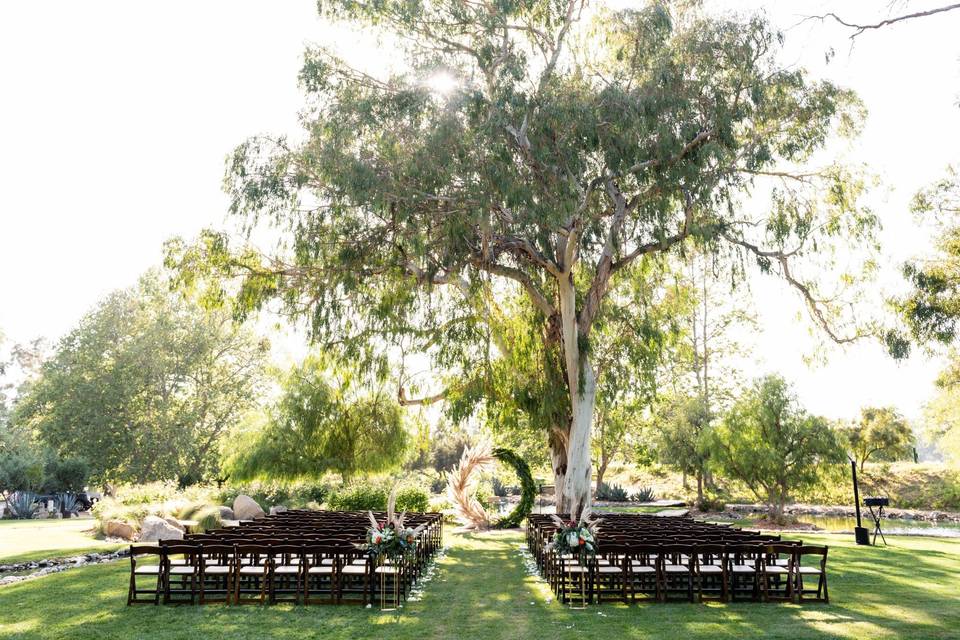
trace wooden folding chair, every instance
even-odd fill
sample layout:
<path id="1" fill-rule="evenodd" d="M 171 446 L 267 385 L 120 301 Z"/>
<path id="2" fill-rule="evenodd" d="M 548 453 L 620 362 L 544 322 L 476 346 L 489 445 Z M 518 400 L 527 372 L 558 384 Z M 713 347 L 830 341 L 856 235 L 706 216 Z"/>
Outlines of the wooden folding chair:
<path id="1" fill-rule="evenodd" d="M 234 588 L 233 603 L 238 604 L 264 604 L 266 599 L 269 575 L 271 564 L 271 547 L 259 543 L 240 543 L 235 546 L 234 576 L 233 581 Z"/>
<path id="2" fill-rule="evenodd" d="M 130 574 L 127 605 L 140 604 L 159 604 L 164 582 L 164 563 L 163 550 L 158 546 L 140 546 L 130 545 Z M 145 579 L 153 579 L 153 589 L 140 589 L 137 584 L 137 577 Z M 148 564 L 138 564 L 138 558 L 148 556 L 156 561 Z M 150 594 L 149 598 L 142 599 L 137 597 L 143 594 Z"/>
<path id="3" fill-rule="evenodd" d="M 195 604 L 198 593 L 198 585 L 201 545 L 184 543 L 172 543 L 161 546 L 164 556 L 164 587 L 163 600 L 164 604 Z"/>
<path id="4" fill-rule="evenodd" d="M 808 601 L 829 603 L 826 568 L 828 546 L 805 545 L 794 548 L 795 567 L 794 572 L 796 582 L 795 591 L 798 602 Z M 816 589 L 809 589 L 804 587 L 804 577 L 817 579 Z M 810 556 L 819 561 L 814 565 L 804 565 L 803 560 L 805 556 Z"/>

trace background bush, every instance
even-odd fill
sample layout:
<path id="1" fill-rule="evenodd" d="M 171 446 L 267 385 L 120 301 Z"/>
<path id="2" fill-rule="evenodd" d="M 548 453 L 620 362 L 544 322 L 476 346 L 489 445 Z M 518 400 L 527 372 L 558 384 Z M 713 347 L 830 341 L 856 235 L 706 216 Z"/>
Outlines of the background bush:
<path id="1" fill-rule="evenodd" d="M 328 497 L 326 505 L 328 509 L 340 511 L 356 511 L 361 510 L 382 511 L 386 509 L 390 489 L 386 485 L 370 482 L 356 482 L 333 492 Z M 396 508 L 398 512 L 424 512 L 429 510 L 430 502 L 430 494 L 425 490 L 417 486 L 408 485 L 398 489 Z"/>
<path id="2" fill-rule="evenodd" d="M 351 511 L 366 510 L 381 511 L 385 510 L 388 497 L 388 493 L 385 488 L 367 483 L 358 482 L 347 486 L 332 493 L 327 500 L 327 507 L 332 510 L 341 511 Z"/>
<path id="3" fill-rule="evenodd" d="M 397 494 L 397 503 L 396 507 L 398 511 L 419 512 L 426 512 L 429 510 L 430 498 L 429 494 L 421 488 L 409 486 L 399 490 Z"/>
<path id="4" fill-rule="evenodd" d="M 331 491 L 330 484 L 324 481 L 287 483 L 257 481 L 249 483 L 225 485 L 216 492 L 216 501 L 224 505 L 231 506 L 238 495 L 247 495 L 253 499 L 267 512 L 271 506 L 283 505 L 292 508 L 305 508 L 311 503 L 321 504 L 326 501 Z"/>

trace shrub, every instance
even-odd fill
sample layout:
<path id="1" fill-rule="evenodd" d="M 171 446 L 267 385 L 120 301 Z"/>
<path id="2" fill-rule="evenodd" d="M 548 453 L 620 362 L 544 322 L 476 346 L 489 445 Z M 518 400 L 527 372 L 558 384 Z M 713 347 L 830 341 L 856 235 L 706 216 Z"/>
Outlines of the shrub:
<path id="1" fill-rule="evenodd" d="M 652 487 L 643 487 L 636 492 L 632 497 L 632 501 L 639 502 L 652 502 L 656 499 L 656 495 Z"/>
<path id="2" fill-rule="evenodd" d="M 430 483 L 430 489 L 432 494 L 443 494 L 446 492 L 447 484 L 447 479 L 442 475 L 432 479 Z"/>
<path id="3" fill-rule="evenodd" d="M 401 512 L 405 511 L 412 512 L 425 512 L 429 510 L 430 497 L 427 492 L 418 487 L 406 487 L 398 490 L 396 509 Z"/>
<path id="4" fill-rule="evenodd" d="M 330 494 L 327 500 L 327 505 L 331 510 L 342 511 L 352 511 L 365 510 L 382 511 L 386 509 L 388 494 L 384 488 L 365 483 L 355 483 Z"/>
<path id="5" fill-rule="evenodd" d="M 697 501 L 696 506 L 697 509 L 702 512 L 723 512 L 726 508 L 726 504 L 721 498 L 717 497 L 704 496 L 702 499 Z"/>
<path id="6" fill-rule="evenodd" d="M 193 531 L 201 533 L 222 527 L 222 517 L 218 506 L 207 504 L 191 504 L 181 510 L 177 515 L 180 519 L 197 521 L 197 525 L 193 527 Z"/>
<path id="7" fill-rule="evenodd" d="M 46 465 L 46 478 L 44 484 L 46 492 L 75 493 L 82 491 L 88 482 L 90 472 L 90 468 L 86 461 L 76 457 L 58 458 L 51 456 Z"/>
<path id="8" fill-rule="evenodd" d="M 92 513 L 98 523 L 98 527 L 101 533 L 105 533 L 105 523 L 112 520 L 126 522 L 138 528 L 147 515 L 163 516 L 163 509 L 159 505 L 137 504 L 124 504 L 117 499 L 105 497 L 94 505 Z"/>
<path id="9" fill-rule="evenodd" d="M 497 497 L 507 497 L 509 494 L 509 488 L 497 477 L 492 477 L 492 487 L 493 495 Z"/>
<path id="10" fill-rule="evenodd" d="M 218 491 L 215 496 L 220 503 L 231 506 L 236 497 L 241 494 L 248 495 L 267 511 L 271 506 L 282 505 L 293 508 L 304 507 L 311 502 L 322 503 L 327 499 L 331 491 L 330 486 L 322 482 L 304 482 L 290 483 L 259 481 L 248 483 L 225 486 Z"/>
<path id="11" fill-rule="evenodd" d="M 625 502 L 629 500 L 628 492 L 620 485 L 614 484 L 601 483 L 596 492 L 596 498 L 599 500 L 615 502 Z"/>
<path id="12" fill-rule="evenodd" d="M 178 488 L 175 482 L 169 481 L 159 481 L 155 482 L 139 484 L 123 485 L 116 487 L 114 494 L 116 501 L 124 505 L 136 505 L 160 503 L 175 499 L 178 495 Z"/>

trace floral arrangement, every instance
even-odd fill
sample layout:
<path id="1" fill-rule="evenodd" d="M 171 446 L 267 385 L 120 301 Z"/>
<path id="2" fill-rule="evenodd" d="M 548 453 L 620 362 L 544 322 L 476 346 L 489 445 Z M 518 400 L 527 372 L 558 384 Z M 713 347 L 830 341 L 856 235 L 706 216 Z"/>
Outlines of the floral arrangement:
<path id="1" fill-rule="evenodd" d="M 581 514 L 579 521 L 565 521 L 554 515 L 552 518 L 558 529 L 552 541 L 548 546 L 548 550 L 554 551 L 560 554 L 570 554 L 576 557 L 581 564 L 586 564 L 588 560 L 597 554 L 597 538 L 599 531 L 599 526 L 602 521 L 598 519 L 590 520 L 591 511 L 588 506 Z"/>
<path id="2" fill-rule="evenodd" d="M 386 518 L 384 522 L 379 522 L 372 512 L 368 512 L 371 525 L 367 531 L 366 542 L 360 546 L 372 556 L 377 557 L 398 557 L 411 553 L 415 550 L 420 534 L 427 525 L 423 524 L 415 528 L 409 528 L 404 525 L 406 511 L 396 517 L 395 510 L 397 488 L 395 486 L 388 499 Z"/>

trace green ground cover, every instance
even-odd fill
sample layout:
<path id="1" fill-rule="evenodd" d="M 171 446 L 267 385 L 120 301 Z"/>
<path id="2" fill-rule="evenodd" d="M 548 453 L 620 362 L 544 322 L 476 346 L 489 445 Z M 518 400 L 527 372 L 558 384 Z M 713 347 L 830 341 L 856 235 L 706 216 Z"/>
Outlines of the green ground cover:
<path id="1" fill-rule="evenodd" d="M 520 553 L 522 535 L 514 531 L 449 536 L 450 551 L 419 602 L 409 602 L 398 616 L 356 607 L 228 606 L 182 607 L 124 606 L 128 565 L 122 562 L 79 569 L 0 589 L 0 638 L 69 638 L 74 639 L 137 638 L 162 640 L 208 638 L 330 638 L 454 639 L 653 638 L 781 638 L 795 640 L 814 638 L 960 638 L 960 594 L 956 588 L 960 567 L 960 541 L 905 537 L 891 538 L 891 547 L 859 548 L 839 536 L 804 536 L 812 542 L 830 543 L 830 605 L 751 604 L 658 604 L 593 606 L 584 611 L 573 611 L 553 601 L 547 587 L 526 573 Z"/>
<path id="2" fill-rule="evenodd" d="M 27 561 L 64 557 L 95 551 L 103 551 L 112 550 L 122 545 L 110 544 L 92 537 L 91 532 L 95 522 L 90 519 L 70 519 L 66 520 L 0 520 L 0 564 L 9 564 Z"/>

